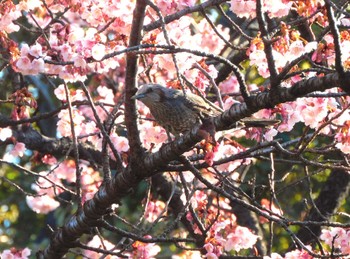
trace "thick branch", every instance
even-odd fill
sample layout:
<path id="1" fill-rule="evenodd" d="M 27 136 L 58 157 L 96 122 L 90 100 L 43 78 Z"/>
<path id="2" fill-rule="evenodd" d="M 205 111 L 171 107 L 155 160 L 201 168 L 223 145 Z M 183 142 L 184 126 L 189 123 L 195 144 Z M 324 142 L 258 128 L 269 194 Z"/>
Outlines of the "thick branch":
<path id="1" fill-rule="evenodd" d="M 58 158 L 65 156 L 74 157 L 72 146 L 72 140 L 68 138 L 57 139 L 46 137 L 42 135 L 31 127 L 23 127 L 19 130 L 13 130 L 13 136 L 17 141 L 25 144 L 27 148 L 31 150 L 35 150 L 43 154 L 50 154 Z M 92 165 L 96 164 L 101 165 L 103 160 L 101 151 L 97 150 L 93 147 L 85 143 L 78 143 L 78 149 L 80 158 L 90 162 Z M 110 164 L 112 168 L 116 168 L 116 162 L 111 159 Z"/>
<path id="2" fill-rule="evenodd" d="M 138 56 L 131 52 L 127 54 L 126 78 L 125 81 L 125 123 L 127 130 L 128 134 L 128 138 L 130 146 L 130 162 L 133 166 L 133 161 L 137 161 L 141 157 L 143 152 L 138 130 L 137 121 L 137 113 L 135 101 L 130 98 L 135 94 L 137 90 L 136 86 L 136 82 L 138 70 Z M 136 4 L 134 11 L 131 31 L 129 43 L 129 47 L 135 46 L 139 45 L 142 37 L 141 34 L 144 17 L 145 14 L 146 2 L 145 0 L 138 0 Z"/>

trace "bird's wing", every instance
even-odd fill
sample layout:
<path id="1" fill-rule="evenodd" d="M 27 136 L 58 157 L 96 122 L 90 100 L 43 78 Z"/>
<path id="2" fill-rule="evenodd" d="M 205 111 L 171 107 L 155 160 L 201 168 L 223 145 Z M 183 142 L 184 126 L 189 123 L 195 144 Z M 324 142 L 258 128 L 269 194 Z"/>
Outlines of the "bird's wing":
<path id="1" fill-rule="evenodd" d="M 214 117 L 220 115 L 222 112 L 222 110 L 214 104 L 210 102 L 205 100 L 199 96 L 195 95 L 196 94 L 187 93 L 186 96 L 183 96 L 185 106 L 191 109 L 192 109 L 199 114 L 204 117 Z"/>

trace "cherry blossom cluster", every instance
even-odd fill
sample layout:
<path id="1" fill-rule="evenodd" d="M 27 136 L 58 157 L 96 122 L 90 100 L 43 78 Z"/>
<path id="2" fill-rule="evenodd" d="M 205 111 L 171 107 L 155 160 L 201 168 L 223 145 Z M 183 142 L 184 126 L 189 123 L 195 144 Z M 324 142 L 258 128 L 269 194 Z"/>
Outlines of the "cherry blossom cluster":
<path id="1" fill-rule="evenodd" d="M 286 16 L 289 12 L 291 8 L 293 3 L 292 1 L 287 1 L 280 0 L 276 1 L 263 1 L 263 11 L 268 13 L 270 17 L 281 17 Z M 255 17 L 256 15 L 256 1 L 252 0 L 231 0 L 230 4 L 231 6 L 231 10 L 236 13 L 239 17 Z"/>
<path id="2" fill-rule="evenodd" d="M 46 6 L 40 1 L 31 0 L 33 1 L 20 1 L 20 4 L 15 5 L 10 1 L 6 1 L 1 4 L 4 10 L 10 9 L 0 20 L 0 27 L 4 27 L 8 33 L 19 30 L 19 26 L 12 23 L 21 15 L 21 11 L 25 11 L 33 15 L 27 17 L 29 23 L 38 26 L 42 29 L 49 27 L 48 33 L 51 37 L 39 37 L 34 45 L 23 44 L 17 59 L 13 61 L 13 68 L 17 71 L 25 75 L 33 75 L 41 73 L 45 73 L 58 76 L 68 81 L 84 80 L 88 72 L 95 72 L 102 73 L 115 68 L 120 65 L 117 58 L 111 58 L 107 61 L 101 61 L 105 55 L 119 48 L 123 44 L 117 41 L 110 42 L 105 33 L 99 33 L 92 25 L 97 23 L 104 22 L 113 17 L 120 17 L 111 24 L 111 28 L 124 28 L 123 32 L 117 32 L 121 34 L 129 32 L 125 28 L 130 27 L 131 21 L 131 16 L 125 14 L 131 12 L 132 2 L 126 1 L 121 5 L 115 1 L 111 1 L 107 5 L 103 0 L 99 3 L 87 1 L 83 3 L 75 3 L 76 8 L 69 10 L 65 14 L 70 23 L 65 24 L 59 23 L 54 23 L 52 15 L 65 10 L 65 5 L 64 1 L 58 4 L 54 1 L 45 1 Z M 70 65 L 63 65 L 66 61 Z M 80 24 L 76 21 L 80 18 Z"/>
<path id="3" fill-rule="evenodd" d="M 159 246 L 153 243 L 145 243 L 138 241 L 137 241 L 131 246 L 134 248 L 133 252 L 129 253 L 124 253 L 123 255 L 124 257 L 115 256 L 111 256 L 109 255 L 105 258 L 116 258 L 114 259 L 124 258 L 128 255 L 128 258 L 136 258 L 134 259 L 141 258 L 153 259 L 157 257 L 155 257 L 160 251 L 161 250 Z M 120 252 L 115 249 L 115 245 L 108 241 L 109 240 L 104 240 L 100 237 L 96 235 L 89 241 L 88 246 L 95 248 L 107 249 L 108 250 L 112 252 Z M 84 252 L 84 256 L 85 256 L 91 259 L 96 259 L 101 258 L 101 254 L 92 251 L 86 250 Z M 149 236 L 145 236 L 145 238 L 152 238 Z"/>
<path id="4" fill-rule="evenodd" d="M 1 258 L 4 259 L 28 259 L 31 254 L 31 250 L 28 248 L 21 249 L 11 248 L 12 249 L 7 249 L 3 251 L 0 255 Z"/>
<path id="5" fill-rule="evenodd" d="M 58 166 L 55 164 L 50 171 L 43 171 L 38 174 L 38 180 L 32 184 L 32 189 L 36 192 L 36 196 L 27 196 L 26 199 L 28 206 L 37 213 L 41 213 L 46 214 L 56 209 L 60 206 L 60 202 L 56 199 L 58 195 L 70 189 L 69 187 L 65 187 L 65 183 L 73 186 L 76 180 L 76 168 L 74 160 L 66 160 L 61 162 Z M 82 202 L 91 199 L 98 189 L 102 181 L 102 180 L 98 171 L 96 171 L 85 162 L 81 161 L 80 167 L 82 171 L 81 183 L 82 185 Z M 73 188 L 71 192 L 75 192 Z"/>
<path id="6" fill-rule="evenodd" d="M 301 122 L 313 129 L 320 129 L 321 133 L 329 135 L 335 134 L 336 147 L 345 153 L 349 153 L 349 142 L 347 126 L 347 121 L 350 120 L 348 111 L 344 111 L 346 108 L 346 103 L 340 102 L 334 98 L 300 98 L 293 102 L 280 104 L 277 108 L 267 111 L 260 111 L 256 117 L 269 118 L 280 115 L 283 119 L 277 130 L 280 132 L 291 131 L 296 123 Z M 331 67 L 335 65 L 335 53 L 332 35 L 326 35 L 323 42 L 316 44 L 316 42 L 307 42 L 300 37 L 298 32 L 283 25 L 283 35 L 273 44 L 273 57 L 275 62 L 276 68 L 280 71 L 295 59 L 307 53 L 312 53 L 312 61 L 319 63 L 325 63 Z M 264 45 L 260 37 L 253 39 L 247 53 L 250 59 L 250 64 L 256 66 L 258 71 L 261 76 L 267 78 L 270 74 L 264 49 Z M 349 46 L 350 48 L 349 32 L 345 31 L 340 34 L 342 53 L 342 58 L 344 67 L 348 67 L 349 61 Z M 290 87 L 291 85 L 304 79 L 299 74 L 283 82 L 283 87 Z M 278 132 L 274 130 L 266 132 L 265 137 L 268 141 Z M 316 72 L 305 72 L 306 79 L 317 75 Z M 338 89 L 327 90 L 328 93 L 335 93 L 339 91 Z M 235 83 L 235 79 L 229 78 L 230 82 Z"/>
<path id="7" fill-rule="evenodd" d="M 230 206 L 226 200 L 216 200 L 212 196 L 213 200 L 213 205 L 209 205 L 208 201 L 210 200 L 208 195 L 203 191 L 195 191 L 195 192 L 191 200 L 191 204 L 197 217 L 202 220 L 202 226 L 199 227 L 193 217 L 194 217 L 189 211 L 185 217 L 193 224 L 195 234 L 203 234 L 204 229 L 211 226 L 207 234 L 206 243 L 203 247 L 207 250 L 206 258 L 218 258 L 225 251 L 229 252 L 234 251 L 238 252 L 243 249 L 252 248 L 258 239 L 258 236 L 252 233 L 248 228 L 240 226 L 236 223 L 236 217 L 231 213 L 225 213 L 224 211 L 229 210 Z M 218 206 L 213 206 L 217 203 Z"/>
<path id="8" fill-rule="evenodd" d="M 145 35 L 144 43 L 151 43 L 161 45 L 168 45 L 165 36 L 166 35 L 170 42 L 176 42 L 176 46 L 192 49 L 200 49 L 209 53 L 219 54 L 225 43 L 215 34 L 206 20 L 204 19 L 197 23 L 194 19 L 188 16 L 184 16 L 184 17 L 165 26 L 166 32 L 160 32 L 159 29 Z M 209 86 L 210 78 L 216 78 L 217 72 L 214 66 L 205 64 L 201 57 L 183 52 L 175 55 L 176 64 L 177 64 L 179 72 L 183 73 L 189 81 L 193 82 L 196 87 L 204 93 L 206 88 Z M 155 81 L 164 85 L 168 82 L 168 85 L 175 88 L 179 87 L 178 83 L 169 83 L 173 80 L 176 80 L 177 72 L 173 57 L 169 54 L 158 55 L 150 54 L 145 65 L 146 66 L 152 65 L 148 75 Z M 229 39 L 229 30 L 219 25 L 217 29 L 224 38 Z M 194 25 L 196 29 L 196 33 L 192 35 L 191 28 Z"/>
<path id="9" fill-rule="evenodd" d="M 267 259 L 295 259 L 300 258 L 307 259 L 311 259 L 315 258 L 311 255 L 310 255 L 308 251 L 303 249 L 297 249 L 287 253 L 283 256 L 277 253 L 272 253 L 271 256 L 265 256 L 262 258 Z M 306 246 L 306 248 L 310 251 L 311 251 L 311 247 L 310 246 Z"/>
<path id="10" fill-rule="evenodd" d="M 151 200 L 146 204 L 147 206 L 145 210 L 145 219 L 149 222 L 154 222 L 158 217 L 162 216 L 162 212 L 166 211 L 164 210 L 166 206 L 166 205 L 163 201 L 157 200 Z"/>
<path id="11" fill-rule="evenodd" d="M 350 253 L 350 231 L 346 229 L 338 227 L 332 227 L 328 229 L 323 229 L 319 239 L 324 242 L 328 246 L 328 250 L 324 249 L 324 251 L 331 256 L 331 254 L 335 249 L 339 249 L 342 254 L 346 255 Z M 264 259 L 287 259 L 300 258 L 311 259 L 315 256 L 310 255 L 308 251 L 304 250 L 305 249 L 299 250 L 298 249 L 289 252 L 282 256 L 277 253 L 272 253 L 271 256 L 264 256 Z M 310 251 L 312 250 L 310 246 L 306 246 L 305 248 Z M 347 259 L 347 256 L 343 257 Z"/>
<path id="12" fill-rule="evenodd" d="M 335 249 L 340 249 L 341 253 L 344 254 L 349 254 L 350 252 L 350 231 L 347 229 L 342 228 L 338 227 L 333 227 L 331 228 L 322 230 L 322 234 L 320 235 L 320 239 L 326 243 L 332 251 Z"/>

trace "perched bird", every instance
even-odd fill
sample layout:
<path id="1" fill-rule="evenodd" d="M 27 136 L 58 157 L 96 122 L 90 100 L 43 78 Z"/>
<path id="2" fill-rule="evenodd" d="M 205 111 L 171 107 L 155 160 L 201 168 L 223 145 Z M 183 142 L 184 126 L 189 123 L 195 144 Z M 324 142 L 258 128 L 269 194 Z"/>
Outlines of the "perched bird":
<path id="1" fill-rule="evenodd" d="M 167 88 L 158 84 L 146 84 L 142 86 L 132 98 L 139 100 L 145 104 L 149 108 L 151 113 L 155 119 L 166 131 L 172 133 L 175 137 L 182 133 L 189 131 L 197 124 L 208 118 L 215 117 L 222 113 L 221 109 L 213 104 L 202 99 L 201 97 L 191 93 L 184 94 L 183 91 Z"/>
<path id="2" fill-rule="evenodd" d="M 221 114 L 223 110 L 214 104 L 204 100 L 201 97 L 191 93 L 184 94 L 183 91 L 167 88 L 158 84 L 143 84 L 132 98 L 139 100 L 145 104 L 149 108 L 151 113 L 157 122 L 169 133 L 169 132 L 176 136 L 191 130 L 195 125 L 200 123 L 207 124 L 205 129 L 212 137 L 215 133 L 215 129 L 211 118 L 215 117 Z M 253 127 L 268 127 L 279 122 L 276 120 L 248 118 L 242 120 L 239 122 L 242 126 Z"/>

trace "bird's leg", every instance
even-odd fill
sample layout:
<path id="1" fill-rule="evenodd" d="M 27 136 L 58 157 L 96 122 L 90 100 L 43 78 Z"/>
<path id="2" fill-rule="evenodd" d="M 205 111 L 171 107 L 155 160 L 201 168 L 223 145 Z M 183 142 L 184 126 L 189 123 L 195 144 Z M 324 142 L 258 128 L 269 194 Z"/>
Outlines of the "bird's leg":
<path id="1" fill-rule="evenodd" d="M 214 145 L 216 145 L 215 135 L 216 131 L 213 119 L 214 118 L 211 117 L 207 118 L 201 118 L 202 122 L 202 124 L 199 129 L 199 133 L 205 140 L 205 141 Z"/>

